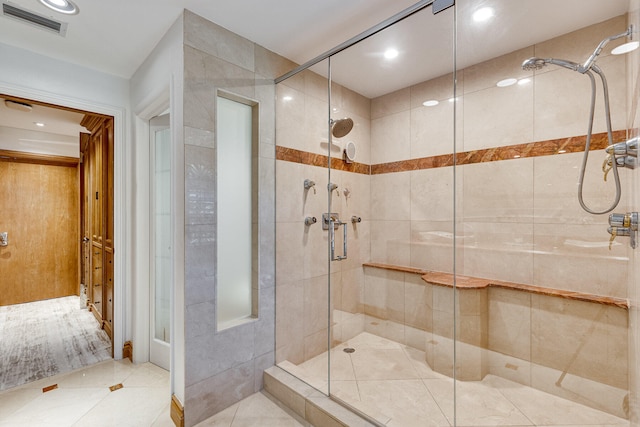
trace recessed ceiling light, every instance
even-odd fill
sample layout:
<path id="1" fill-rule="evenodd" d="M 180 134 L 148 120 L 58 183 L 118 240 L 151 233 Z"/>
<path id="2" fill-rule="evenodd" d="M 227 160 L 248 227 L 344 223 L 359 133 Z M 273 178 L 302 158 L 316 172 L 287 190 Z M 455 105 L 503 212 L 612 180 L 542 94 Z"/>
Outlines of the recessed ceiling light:
<path id="1" fill-rule="evenodd" d="M 290 96 L 284 96 L 283 99 L 283 101 L 291 101 L 293 98 Z"/>
<path id="2" fill-rule="evenodd" d="M 508 78 L 497 82 L 496 86 L 497 85 L 499 87 L 507 87 L 517 83 L 518 80 L 514 78 Z"/>
<path id="3" fill-rule="evenodd" d="M 45 125 L 44 123 L 38 122 L 34 122 L 35 125 L 39 127 L 44 127 Z"/>
<path id="4" fill-rule="evenodd" d="M 435 100 L 430 100 L 423 102 L 423 105 L 427 107 L 435 106 L 439 104 L 439 101 Z"/>
<path id="5" fill-rule="evenodd" d="M 474 12 L 472 16 L 474 21 L 477 22 L 482 22 L 486 21 L 492 17 L 494 16 L 494 11 L 492 8 L 488 7 L 484 7 L 484 8 L 479 9 L 475 12 Z"/>
<path id="6" fill-rule="evenodd" d="M 71 15 L 79 13 L 79 9 L 77 5 L 76 5 L 70 0 L 39 0 L 43 5 L 57 12 L 65 14 Z"/>
<path id="7" fill-rule="evenodd" d="M 397 57 L 399 53 L 396 49 L 390 48 L 385 51 L 384 56 L 387 59 L 392 59 Z"/>
<path id="8" fill-rule="evenodd" d="M 628 53 L 636 49 L 640 46 L 640 42 L 636 41 L 632 41 L 621 45 L 615 48 L 611 51 L 612 54 L 617 55 Z"/>
<path id="9" fill-rule="evenodd" d="M 522 79 L 521 79 L 517 81 L 518 85 L 524 85 L 530 82 L 532 80 L 528 78 L 524 78 Z"/>

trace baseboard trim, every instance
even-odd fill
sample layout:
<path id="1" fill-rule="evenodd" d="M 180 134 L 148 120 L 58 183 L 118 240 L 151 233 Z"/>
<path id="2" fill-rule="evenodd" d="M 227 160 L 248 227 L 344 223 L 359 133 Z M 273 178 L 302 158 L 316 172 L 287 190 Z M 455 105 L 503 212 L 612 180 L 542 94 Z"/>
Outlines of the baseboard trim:
<path id="1" fill-rule="evenodd" d="M 184 427 L 184 409 L 181 403 L 178 398 L 173 394 L 171 398 L 170 415 L 172 420 L 177 427 Z"/>
<path id="2" fill-rule="evenodd" d="M 132 358 L 133 354 L 133 346 L 132 341 L 125 341 L 124 345 L 123 346 L 123 358 L 127 358 L 132 362 L 133 362 Z"/>

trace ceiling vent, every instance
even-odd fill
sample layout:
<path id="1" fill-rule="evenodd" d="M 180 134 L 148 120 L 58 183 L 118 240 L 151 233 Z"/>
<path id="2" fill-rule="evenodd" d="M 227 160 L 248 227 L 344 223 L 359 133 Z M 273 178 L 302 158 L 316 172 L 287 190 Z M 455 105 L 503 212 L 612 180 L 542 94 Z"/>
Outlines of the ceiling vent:
<path id="1" fill-rule="evenodd" d="M 63 37 L 66 35 L 67 23 L 56 21 L 45 16 L 25 9 L 9 2 L 2 2 L 2 15 L 36 27 L 59 35 Z"/>

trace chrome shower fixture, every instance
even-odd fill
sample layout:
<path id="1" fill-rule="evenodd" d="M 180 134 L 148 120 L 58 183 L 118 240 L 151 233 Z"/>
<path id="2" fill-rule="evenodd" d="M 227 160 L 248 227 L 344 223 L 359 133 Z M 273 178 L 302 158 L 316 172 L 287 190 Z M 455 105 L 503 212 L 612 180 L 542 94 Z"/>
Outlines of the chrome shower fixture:
<path id="1" fill-rule="evenodd" d="M 600 54 L 605 45 L 612 41 L 625 37 L 632 37 L 633 31 L 633 26 L 629 26 L 625 32 L 607 38 L 601 41 L 594 51 L 590 56 L 578 70 L 579 72 L 583 73 L 591 69 L 595 62 L 597 58 Z"/>
<path id="2" fill-rule="evenodd" d="M 315 182 L 309 179 L 305 179 L 304 182 L 304 187 L 305 191 L 308 191 L 309 189 L 313 189 L 314 194 L 316 194 L 315 183 Z"/>
<path id="3" fill-rule="evenodd" d="M 583 200 L 583 188 L 584 178 L 591 142 L 595 110 L 596 88 L 594 73 L 598 74 L 602 83 L 607 131 L 608 145 L 613 145 L 613 141 L 608 86 L 604 73 L 595 63 L 605 45 L 614 40 L 624 37 L 633 36 L 633 26 L 629 26 L 625 32 L 607 38 L 601 41 L 589 58 L 582 64 L 562 59 L 533 57 L 526 60 L 522 63 L 522 70 L 533 71 L 539 70 L 548 64 L 559 66 L 588 76 L 591 83 L 591 92 L 590 113 L 583 159 L 579 177 L 578 192 L 578 200 L 582 208 L 587 212 L 593 214 L 604 214 L 612 211 L 619 203 L 621 196 L 621 188 L 618 170 L 618 162 L 615 158 L 615 154 L 608 157 L 603 168 L 605 180 L 609 169 L 613 170 L 616 189 L 615 199 L 610 207 L 602 211 L 595 211 L 586 206 Z M 609 159 L 611 167 L 607 168 Z"/>
<path id="4" fill-rule="evenodd" d="M 578 71 L 580 65 L 574 62 L 569 61 L 560 59 L 549 58 L 545 59 L 541 58 L 533 57 L 524 61 L 522 65 L 523 70 L 527 71 L 531 71 L 540 70 L 548 64 L 551 64 L 563 67 L 569 69 L 573 71 Z"/>
<path id="5" fill-rule="evenodd" d="M 619 38 L 632 36 L 633 32 L 633 26 L 629 26 L 627 31 L 607 38 L 601 41 L 594 51 L 582 65 L 571 61 L 553 58 L 543 58 L 533 57 L 524 61 L 522 65 L 523 70 L 530 71 L 539 70 L 548 64 L 551 64 L 559 66 L 584 74 L 592 69 L 597 58 L 600 54 L 605 45 L 612 41 L 619 39 Z"/>
<path id="6" fill-rule="evenodd" d="M 331 132 L 334 138 L 341 138 L 349 134 L 353 127 L 354 123 L 351 118 L 345 118 L 336 120 L 331 119 L 330 123 L 331 125 Z"/>

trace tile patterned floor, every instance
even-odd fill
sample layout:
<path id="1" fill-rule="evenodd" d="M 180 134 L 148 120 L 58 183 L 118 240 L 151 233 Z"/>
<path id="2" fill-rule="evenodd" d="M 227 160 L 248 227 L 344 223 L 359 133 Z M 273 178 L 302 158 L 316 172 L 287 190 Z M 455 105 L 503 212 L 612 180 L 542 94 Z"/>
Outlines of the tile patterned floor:
<path id="1" fill-rule="evenodd" d="M 0 427 L 28 426 L 47 427 L 147 427 L 173 427 L 169 412 L 170 393 L 168 372 L 149 363 L 134 365 L 127 361 L 109 361 L 20 386 L 0 393 Z M 437 426 L 447 427 L 453 425 L 453 380 L 428 369 L 421 352 L 370 334 L 362 334 L 347 343 L 357 350 L 351 354 L 344 353 L 341 346 L 335 349 L 332 371 L 336 380 L 332 384 L 332 393 L 357 408 L 373 416 L 388 427 Z M 630 424 L 625 420 L 494 376 L 489 376 L 480 382 L 459 382 L 456 389 L 457 403 L 456 414 L 458 426 L 581 426 L 618 427 Z M 307 427 L 263 394 L 257 393 L 201 423 L 197 427 Z M 326 390 L 326 354 L 299 366 L 289 366 L 297 375 L 317 384 Z M 108 387 L 121 383 L 123 387 L 112 392 Z M 55 389 L 43 393 L 43 388 L 57 384 Z"/>
<path id="2" fill-rule="evenodd" d="M 173 425 L 169 417 L 169 407 L 170 397 L 168 372 L 149 363 L 134 365 L 126 359 L 122 361 L 108 361 L 20 386 L 0 393 L 0 427 L 31 426 L 43 427 L 120 426 L 140 426 L 168 427 Z M 122 388 L 111 392 L 109 387 L 122 383 Z M 43 393 L 43 388 L 57 384 L 57 388 Z"/>
<path id="3" fill-rule="evenodd" d="M 456 386 L 457 405 L 454 409 L 454 383 L 451 378 L 432 371 L 424 361 L 424 353 L 389 340 L 367 333 L 363 333 L 332 350 L 331 367 L 332 375 L 331 394 L 372 417 L 377 421 L 389 427 L 433 426 L 446 427 L 453 425 L 455 415 L 458 426 L 597 426 L 604 427 L 629 425 L 628 421 L 598 410 L 576 403 L 491 375 L 478 382 L 458 382 Z M 278 364 L 297 377 L 323 391 L 327 391 L 327 357 L 326 353 L 297 366 L 286 362 Z M 343 351 L 346 346 L 356 348 L 355 352 L 350 354 Z"/>
<path id="4" fill-rule="evenodd" d="M 256 393 L 197 425 L 197 427 L 304 427 L 308 426 L 308 424 L 299 422 L 262 393 Z"/>
<path id="5" fill-rule="evenodd" d="M 135 365 L 126 360 L 120 361 L 108 361 L 20 386 L 0 393 L 0 427 L 174 427 L 170 417 L 170 381 L 168 372 L 150 363 Z M 275 403 L 259 392 L 199 424 L 199 427 L 290 427 L 307 426 L 299 423 Z M 57 384 L 55 389 L 43 393 L 43 388 Z M 117 384 L 122 384 L 122 388 L 112 391 L 108 388 Z"/>

